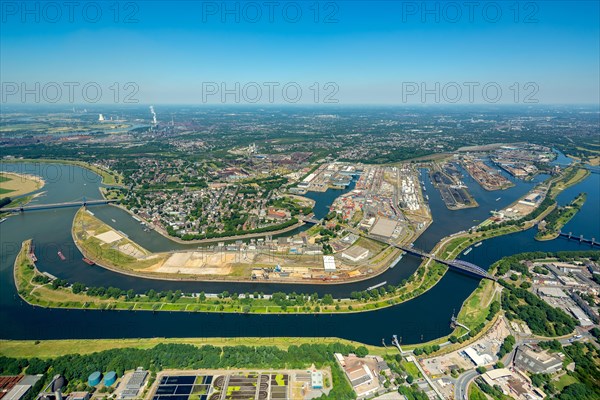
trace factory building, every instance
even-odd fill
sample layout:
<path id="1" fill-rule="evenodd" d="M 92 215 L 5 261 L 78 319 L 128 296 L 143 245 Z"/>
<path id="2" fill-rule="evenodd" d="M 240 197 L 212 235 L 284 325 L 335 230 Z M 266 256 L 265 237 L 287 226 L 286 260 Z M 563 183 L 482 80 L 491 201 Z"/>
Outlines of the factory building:
<path id="1" fill-rule="evenodd" d="M 515 365 L 519 368 L 534 373 L 546 373 L 550 374 L 562 369 L 564 355 L 562 353 L 558 353 L 558 355 L 548 353 L 547 351 L 535 351 L 533 347 L 527 344 L 517 347 L 515 359 Z"/>
<path id="2" fill-rule="evenodd" d="M 328 256 L 323 256 L 323 258 L 324 268 L 326 272 L 334 272 L 336 269 L 335 260 L 333 256 L 327 255 Z"/>
<path id="3" fill-rule="evenodd" d="M 120 399 L 130 399 L 137 398 L 139 394 L 140 390 L 145 384 L 148 372 L 144 370 L 140 367 L 134 372 L 129 380 L 126 385 L 124 390 L 120 393 Z"/>
<path id="4" fill-rule="evenodd" d="M 346 259 L 353 262 L 358 262 L 367 259 L 369 256 L 369 250 L 364 248 L 360 246 L 353 246 L 347 250 L 342 253 L 342 258 Z"/>
<path id="5" fill-rule="evenodd" d="M 311 374 L 311 385 L 312 389 L 322 389 L 323 387 L 323 373 L 320 371 L 312 371 Z"/>

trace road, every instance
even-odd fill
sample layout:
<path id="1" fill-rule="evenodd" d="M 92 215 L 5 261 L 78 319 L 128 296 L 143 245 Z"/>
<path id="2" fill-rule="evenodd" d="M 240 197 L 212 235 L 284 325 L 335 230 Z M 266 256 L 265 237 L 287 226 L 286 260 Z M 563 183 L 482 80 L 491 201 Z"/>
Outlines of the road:
<path id="1" fill-rule="evenodd" d="M 460 375 L 457 379 L 455 383 L 455 400 L 468 400 L 468 388 L 470 384 L 475 377 L 479 375 L 477 371 L 473 369 L 465 372 Z"/>

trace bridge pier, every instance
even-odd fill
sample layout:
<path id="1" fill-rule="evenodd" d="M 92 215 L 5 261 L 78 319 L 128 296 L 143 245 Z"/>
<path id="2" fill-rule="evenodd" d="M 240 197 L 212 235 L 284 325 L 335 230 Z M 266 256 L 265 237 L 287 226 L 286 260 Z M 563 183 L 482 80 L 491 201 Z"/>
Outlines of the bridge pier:
<path id="1" fill-rule="evenodd" d="M 579 238 L 579 243 L 582 243 L 583 241 L 583 234 L 581 234 Z"/>

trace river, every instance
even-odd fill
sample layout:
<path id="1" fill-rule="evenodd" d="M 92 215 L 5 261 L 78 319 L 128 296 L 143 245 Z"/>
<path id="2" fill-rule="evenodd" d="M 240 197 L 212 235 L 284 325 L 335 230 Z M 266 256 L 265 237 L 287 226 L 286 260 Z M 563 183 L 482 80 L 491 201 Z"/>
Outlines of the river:
<path id="1" fill-rule="evenodd" d="M 0 339 L 41 339 L 147 337 L 208 337 L 277 336 L 339 337 L 377 345 L 395 333 L 406 343 L 425 341 L 448 334 L 450 316 L 459 310 L 463 301 L 477 286 L 478 280 L 450 270 L 438 284 L 426 293 L 408 302 L 381 310 L 363 313 L 326 315 L 245 315 L 236 314 L 46 309 L 27 305 L 17 295 L 12 276 L 13 264 L 23 239 L 34 238 L 39 269 L 72 282 L 79 281 L 91 286 L 113 286 L 143 292 L 150 289 L 218 293 L 224 290 L 241 293 L 257 291 L 267 293 L 278 291 L 331 294 L 335 297 L 347 297 L 352 291 L 361 290 L 383 281 L 396 284 L 411 275 L 421 262 L 416 257 L 406 256 L 393 268 L 377 277 L 362 282 L 333 285 L 305 285 L 246 283 L 214 283 L 161 281 L 126 276 L 83 263 L 81 255 L 72 242 L 70 230 L 76 208 L 29 212 L 9 217 L 0 227 Z M 447 210 L 438 192 L 434 189 L 426 173 L 422 173 L 434 221 L 415 243 L 416 247 L 429 251 L 443 236 L 471 227 L 489 216 L 489 211 L 507 206 L 545 177 L 539 176 L 532 182 L 513 180 L 515 187 L 502 191 L 487 192 L 469 178 L 464 179 L 480 207 L 454 211 Z M 84 196 L 89 199 L 99 199 L 100 177 L 86 170 L 75 166 L 51 164 L 0 164 L 0 169 L 39 175 L 47 181 L 41 195 L 30 204 L 41 204 L 75 200 Z M 544 242 L 533 241 L 535 229 L 488 240 L 463 258 L 486 268 L 501 257 L 521 252 L 540 250 L 547 251 L 589 249 L 589 245 L 563 239 Z M 591 174 L 585 181 L 558 195 L 559 204 L 567 204 L 581 191 L 589 193 L 587 201 L 578 214 L 563 229 L 589 237 L 600 238 L 600 174 Z M 174 243 L 154 232 L 144 232 L 141 225 L 124 211 L 112 206 L 96 206 L 91 209 L 97 216 L 152 251 L 196 247 Z M 321 213 L 333 199 L 345 191 L 310 194 Z M 56 254 L 60 249 L 68 259 L 60 261 Z"/>

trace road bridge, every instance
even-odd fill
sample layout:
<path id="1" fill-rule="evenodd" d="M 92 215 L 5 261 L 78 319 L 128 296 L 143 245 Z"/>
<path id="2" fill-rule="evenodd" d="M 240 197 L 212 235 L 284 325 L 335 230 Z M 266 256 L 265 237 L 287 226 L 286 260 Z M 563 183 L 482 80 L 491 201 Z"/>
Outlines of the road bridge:
<path id="1" fill-rule="evenodd" d="M 298 216 L 297 219 L 304 222 L 314 224 L 318 224 L 322 222 L 322 218 L 321 220 L 316 219 L 313 214 L 313 216 Z"/>
<path id="2" fill-rule="evenodd" d="M 80 201 L 68 202 L 45 204 L 26 206 L 15 207 L 7 208 L 0 208 L 0 212 L 5 212 L 16 213 L 20 212 L 42 210 L 63 208 L 89 206 L 99 205 L 103 205 L 116 202 L 118 200 L 88 200 L 84 199 Z"/>

